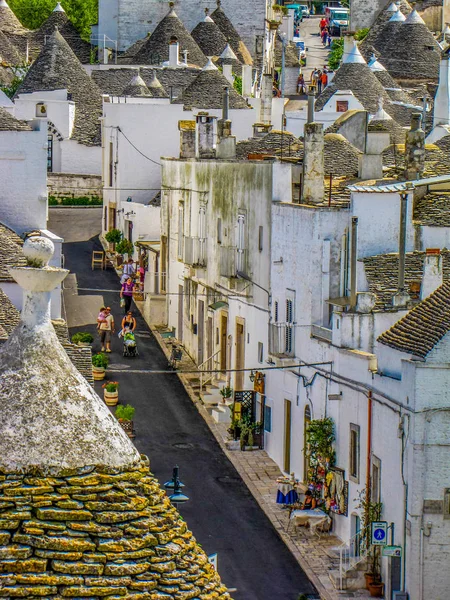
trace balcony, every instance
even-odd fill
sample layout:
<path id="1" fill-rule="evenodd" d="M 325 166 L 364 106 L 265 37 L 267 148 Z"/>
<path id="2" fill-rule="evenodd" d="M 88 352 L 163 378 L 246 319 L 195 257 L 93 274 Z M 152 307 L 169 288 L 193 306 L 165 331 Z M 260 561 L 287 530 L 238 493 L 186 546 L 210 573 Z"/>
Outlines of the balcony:
<path id="1" fill-rule="evenodd" d="M 247 269 L 247 261 L 248 251 L 245 249 L 239 249 L 235 247 L 230 247 L 222 246 L 220 249 L 220 276 L 231 278 L 236 278 L 238 272 L 242 273 L 246 273 Z"/>
<path id="2" fill-rule="evenodd" d="M 188 265 L 196 267 L 206 267 L 206 238 L 191 237 L 185 236 L 184 239 L 184 245 L 183 262 Z"/>
<path id="3" fill-rule="evenodd" d="M 269 354 L 280 357 L 293 357 L 295 354 L 295 325 L 292 323 L 273 323 L 269 325 Z"/>
<path id="4" fill-rule="evenodd" d="M 317 339 L 331 343 L 332 341 L 332 330 L 328 328 L 318 325 L 313 325 L 315 324 L 311 325 L 311 337 L 317 338 Z"/>

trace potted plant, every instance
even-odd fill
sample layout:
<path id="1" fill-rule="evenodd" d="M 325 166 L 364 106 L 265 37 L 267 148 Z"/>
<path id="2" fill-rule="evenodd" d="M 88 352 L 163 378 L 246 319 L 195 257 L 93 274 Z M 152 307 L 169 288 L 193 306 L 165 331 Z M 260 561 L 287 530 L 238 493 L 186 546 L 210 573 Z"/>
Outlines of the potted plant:
<path id="1" fill-rule="evenodd" d="M 107 367 L 109 362 L 109 360 L 106 354 L 100 352 L 92 356 L 92 365 L 93 377 L 95 381 L 103 380 L 105 376 Z"/>
<path id="2" fill-rule="evenodd" d="M 220 394 L 222 397 L 222 401 L 224 404 L 227 403 L 227 400 L 231 399 L 233 395 L 233 390 L 231 387 L 227 386 L 225 387 L 224 387 L 220 390 Z"/>
<path id="3" fill-rule="evenodd" d="M 118 394 L 119 382 L 110 382 L 103 384 L 104 393 L 104 397 L 105 403 L 109 406 L 113 406 L 117 405 L 118 401 Z"/>
<path id="4" fill-rule="evenodd" d="M 365 488 L 359 492 L 356 508 L 362 511 L 362 522 L 360 543 L 363 549 L 367 548 L 368 570 L 365 574 L 366 586 L 369 591 L 371 596 L 377 597 L 383 593 L 384 589 L 384 585 L 381 580 L 380 550 L 378 546 L 371 546 L 371 523 L 381 520 L 382 503 L 371 501 L 370 492 Z"/>
<path id="5" fill-rule="evenodd" d="M 105 235 L 105 237 L 106 241 L 112 245 L 112 250 L 114 251 L 115 250 L 115 246 L 122 238 L 122 234 L 120 230 L 118 229 L 110 229 Z"/>
<path id="6" fill-rule="evenodd" d="M 130 240 L 126 239 L 122 239 L 117 243 L 116 248 L 116 252 L 121 255 L 127 254 L 130 257 L 132 257 L 134 250 L 134 246 L 132 242 Z"/>
<path id="7" fill-rule="evenodd" d="M 90 346 L 93 342 L 94 338 L 90 333 L 86 332 L 78 332 L 72 336 L 72 343 L 77 345 L 79 346 L 86 347 Z"/>
<path id="8" fill-rule="evenodd" d="M 133 419 L 135 411 L 134 407 L 128 404 L 126 405 L 119 405 L 116 409 L 115 414 L 121 426 L 130 438 L 134 438 L 135 437 L 133 425 Z"/>

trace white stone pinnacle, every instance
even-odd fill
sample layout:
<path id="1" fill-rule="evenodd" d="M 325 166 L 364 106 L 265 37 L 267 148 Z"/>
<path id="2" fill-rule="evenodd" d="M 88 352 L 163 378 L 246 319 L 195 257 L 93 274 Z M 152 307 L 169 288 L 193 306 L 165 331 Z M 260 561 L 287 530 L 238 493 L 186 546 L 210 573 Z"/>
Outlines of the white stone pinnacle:
<path id="1" fill-rule="evenodd" d="M 55 9 L 54 8 L 53 12 L 65 12 L 60 2 L 57 2 Z"/>
<path id="2" fill-rule="evenodd" d="M 407 24 L 425 24 L 424 20 L 422 19 L 416 9 L 414 9 L 406 19 L 404 23 Z"/>
<path id="3" fill-rule="evenodd" d="M 396 3 L 392 2 L 386 10 L 386 12 L 391 12 L 395 13 L 395 12 L 399 11 L 399 7 Z"/>
<path id="4" fill-rule="evenodd" d="M 224 50 L 220 56 L 220 58 L 225 59 L 233 59 L 237 60 L 237 58 L 234 52 L 228 42 Z"/>
<path id="5" fill-rule="evenodd" d="M 203 67 L 202 71 L 208 71 L 213 70 L 217 71 L 218 70 L 217 68 L 212 61 L 212 57 L 208 57 L 208 61 L 206 65 Z"/>
<path id="6" fill-rule="evenodd" d="M 399 9 L 397 12 L 393 14 L 391 18 L 390 17 L 389 22 L 403 22 L 407 19 Z"/>
<path id="7" fill-rule="evenodd" d="M 207 15 L 204 20 L 204 22 L 214 22 L 212 18 L 208 15 Z"/>
<path id="8" fill-rule="evenodd" d="M 347 64 L 349 63 L 366 64 L 366 62 L 363 57 L 357 46 L 355 46 L 347 56 L 344 60 L 343 62 Z"/>

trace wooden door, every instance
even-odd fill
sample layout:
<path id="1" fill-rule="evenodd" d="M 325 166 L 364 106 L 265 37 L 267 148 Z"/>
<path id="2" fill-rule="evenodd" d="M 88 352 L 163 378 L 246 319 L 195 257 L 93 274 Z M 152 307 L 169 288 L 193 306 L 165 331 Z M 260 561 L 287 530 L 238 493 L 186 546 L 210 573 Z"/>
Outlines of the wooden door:
<path id="1" fill-rule="evenodd" d="M 290 474 L 291 450 L 291 401 L 286 399 L 285 400 L 285 424 L 284 447 L 284 471 Z"/>
<path id="2" fill-rule="evenodd" d="M 220 370 L 226 373 L 227 367 L 227 343 L 228 321 L 228 316 L 225 312 L 221 314 L 220 329 Z"/>
<path id="3" fill-rule="evenodd" d="M 244 373 L 243 369 L 245 368 L 245 323 L 244 319 L 236 318 L 236 346 L 235 369 L 236 369 L 235 376 L 235 390 L 244 390 Z"/>
<path id="4" fill-rule="evenodd" d="M 202 364 L 205 359 L 204 354 L 204 301 L 199 300 L 198 303 L 197 333 L 198 337 L 197 365 Z"/>
<path id="5" fill-rule="evenodd" d="M 183 301 L 184 293 L 183 286 L 179 284 L 178 289 L 178 329 L 176 337 L 181 342 L 183 339 Z"/>

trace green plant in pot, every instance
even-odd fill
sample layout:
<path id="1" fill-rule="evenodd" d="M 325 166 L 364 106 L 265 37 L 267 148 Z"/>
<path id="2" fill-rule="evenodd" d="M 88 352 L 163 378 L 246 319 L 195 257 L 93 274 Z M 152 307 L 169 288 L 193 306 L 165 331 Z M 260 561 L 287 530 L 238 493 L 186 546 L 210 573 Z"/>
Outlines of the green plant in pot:
<path id="1" fill-rule="evenodd" d="M 361 530 L 360 543 L 362 552 L 367 551 L 368 565 L 368 570 L 365 574 L 367 588 L 372 596 L 375 597 L 382 595 L 384 589 L 384 585 L 381 580 L 380 546 L 371 546 L 371 527 L 372 523 L 380 520 L 382 511 L 382 503 L 372 501 L 369 491 L 366 488 L 360 491 L 357 499 L 358 503 L 355 508 L 361 511 L 361 522 L 362 526 Z"/>
<path id="2" fill-rule="evenodd" d="M 122 255 L 126 254 L 130 257 L 132 257 L 134 250 L 134 246 L 132 242 L 130 240 L 126 239 L 122 239 L 117 243 L 116 247 L 116 251 L 117 253 Z"/>
<path id="3" fill-rule="evenodd" d="M 118 394 L 119 382 L 108 382 L 102 385 L 104 392 L 104 399 L 106 404 L 110 406 L 114 406 L 118 404 Z"/>
<path id="4" fill-rule="evenodd" d="M 92 356 L 92 363 L 93 367 L 92 368 L 94 380 L 98 381 L 104 379 L 109 360 L 106 354 L 100 352 Z"/>
<path id="5" fill-rule="evenodd" d="M 233 390 L 231 387 L 227 386 L 220 390 L 220 394 L 222 397 L 222 401 L 224 404 L 225 402 L 233 397 Z"/>
<path id="6" fill-rule="evenodd" d="M 86 332 L 78 332 L 72 336 L 72 343 L 81 346 L 88 346 L 92 344 L 94 340 L 94 338 L 90 333 Z"/>
<path id="7" fill-rule="evenodd" d="M 134 437 L 133 419 L 135 412 L 135 408 L 128 404 L 126 405 L 120 405 L 116 407 L 115 415 L 124 430 L 130 438 Z"/>
<path id="8" fill-rule="evenodd" d="M 113 250 L 115 250 L 115 246 L 122 238 L 122 234 L 120 230 L 118 229 L 111 229 L 105 234 L 105 238 L 108 243 L 112 244 L 113 248 Z"/>

